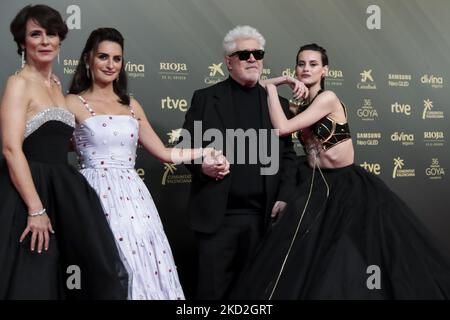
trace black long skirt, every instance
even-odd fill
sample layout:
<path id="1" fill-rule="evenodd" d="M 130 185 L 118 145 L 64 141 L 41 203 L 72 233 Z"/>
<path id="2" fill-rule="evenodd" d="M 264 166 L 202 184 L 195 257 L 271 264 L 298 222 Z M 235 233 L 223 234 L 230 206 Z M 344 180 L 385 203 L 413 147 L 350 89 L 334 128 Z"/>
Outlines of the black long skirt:
<path id="1" fill-rule="evenodd" d="M 49 250 L 40 252 L 30 250 L 31 232 L 21 244 L 19 239 L 27 224 L 27 208 L 11 181 L 6 164 L 4 160 L 0 166 L 0 299 L 126 299 L 128 276 L 119 256 L 113 235 L 108 225 L 99 200 L 95 192 L 77 170 L 66 163 L 52 163 L 28 161 L 35 186 L 55 231 L 50 237 Z"/>
<path id="2" fill-rule="evenodd" d="M 421 223 L 406 203 L 390 190 L 381 179 L 357 166 L 353 165 L 343 168 L 321 170 L 330 190 L 327 198 L 327 186 L 317 169 L 314 175 L 312 193 L 308 201 L 313 169 L 302 170 L 303 183 L 296 192 L 296 198 L 289 204 L 281 218 L 268 231 L 252 262 L 241 277 L 232 295 L 232 299 L 448 299 L 450 295 L 450 265 L 448 257 L 444 257 L 442 248 L 438 248 L 430 233 Z M 300 219 L 307 202 L 305 213 L 298 229 Z"/>

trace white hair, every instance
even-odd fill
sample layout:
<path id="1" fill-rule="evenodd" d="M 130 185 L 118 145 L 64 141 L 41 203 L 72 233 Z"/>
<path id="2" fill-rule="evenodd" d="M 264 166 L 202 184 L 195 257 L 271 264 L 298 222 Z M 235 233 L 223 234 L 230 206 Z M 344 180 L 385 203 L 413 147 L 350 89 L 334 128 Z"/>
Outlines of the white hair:
<path id="1" fill-rule="evenodd" d="M 224 38 L 223 43 L 223 47 L 226 55 L 230 55 L 231 53 L 235 52 L 236 48 L 236 41 L 239 39 L 253 39 L 257 41 L 263 50 L 265 45 L 265 38 L 260 34 L 258 30 L 250 26 L 246 25 L 247 26 L 237 26 L 228 32 Z"/>

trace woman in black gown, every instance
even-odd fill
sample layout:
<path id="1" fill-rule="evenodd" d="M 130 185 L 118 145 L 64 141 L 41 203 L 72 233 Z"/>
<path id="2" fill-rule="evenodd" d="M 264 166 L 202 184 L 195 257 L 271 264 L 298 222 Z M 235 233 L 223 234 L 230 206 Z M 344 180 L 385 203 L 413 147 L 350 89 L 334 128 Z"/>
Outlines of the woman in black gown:
<path id="1" fill-rule="evenodd" d="M 52 73 L 52 63 L 59 52 L 60 43 L 65 37 L 68 30 L 59 13 L 48 6 L 37 5 L 24 7 L 11 22 L 11 31 L 18 46 L 18 51 L 22 56 L 22 69 L 8 79 L 0 107 L 0 118 L 2 145 L 4 158 L 0 165 L 0 299 L 126 299 L 128 276 L 118 254 L 117 248 L 96 194 L 77 170 L 68 164 L 67 157 L 74 124 L 74 116 L 64 108 L 65 102 L 58 79 Z"/>
<path id="2" fill-rule="evenodd" d="M 235 299 L 450 299 L 450 263 L 435 246 L 431 236 L 407 205 L 387 187 L 382 180 L 354 164 L 354 152 L 345 107 L 333 91 L 323 91 L 323 81 L 328 68 L 328 58 L 324 49 L 316 44 L 301 47 L 296 58 L 296 79 L 288 77 L 270 79 L 264 82 L 268 95 L 269 109 L 272 123 L 282 136 L 300 130 L 299 137 L 305 148 L 308 165 L 299 165 L 299 172 L 303 182 L 296 191 L 296 198 L 291 201 L 278 221 L 270 228 L 251 265 L 247 268 L 231 296 Z M 288 120 L 282 111 L 278 98 L 276 85 L 287 84 L 293 89 L 294 97 L 302 97 L 307 102 L 296 117 Z"/>

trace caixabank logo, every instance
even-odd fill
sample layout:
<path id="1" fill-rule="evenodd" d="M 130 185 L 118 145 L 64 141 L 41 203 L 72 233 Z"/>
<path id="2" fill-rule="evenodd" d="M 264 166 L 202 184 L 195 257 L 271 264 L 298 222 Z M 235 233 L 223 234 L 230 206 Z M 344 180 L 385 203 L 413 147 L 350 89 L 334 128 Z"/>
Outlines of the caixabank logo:
<path id="1" fill-rule="evenodd" d="M 177 81 L 182 80 L 186 80 L 189 74 L 189 72 L 187 64 L 183 62 L 173 61 L 161 61 L 159 64 L 159 76 L 160 74 L 162 80 L 172 80 Z"/>
<path id="2" fill-rule="evenodd" d="M 372 74 L 372 69 L 366 69 L 368 70 L 363 70 L 360 74 L 361 77 L 360 82 L 357 83 L 356 87 L 361 90 L 375 90 L 378 88 L 377 87 Z"/>
<path id="3" fill-rule="evenodd" d="M 403 158 L 398 157 L 393 159 L 394 167 L 393 166 L 392 179 L 401 178 L 415 177 L 415 169 L 407 168 L 405 168 L 405 162 Z"/>
<path id="4" fill-rule="evenodd" d="M 205 84 L 210 85 L 223 81 L 225 78 L 225 74 L 223 68 L 224 68 L 223 63 L 224 62 L 220 62 L 218 63 L 213 63 L 208 66 L 208 74 L 205 78 L 204 80 Z"/>
<path id="5" fill-rule="evenodd" d="M 380 144 L 381 136 L 381 132 L 357 132 L 356 135 L 356 145 L 359 146 L 377 146 Z"/>
<path id="6" fill-rule="evenodd" d="M 356 109 L 357 115 L 361 120 L 366 121 L 373 121 L 378 118 L 378 114 L 377 110 L 373 105 L 371 99 L 364 99 L 363 101 L 363 105 L 360 107 Z"/>
<path id="7" fill-rule="evenodd" d="M 445 169 L 440 165 L 439 160 L 438 158 L 433 158 L 432 157 L 430 166 L 429 166 L 425 169 L 425 173 L 428 178 L 432 180 L 440 180 L 444 178 L 445 176 Z"/>

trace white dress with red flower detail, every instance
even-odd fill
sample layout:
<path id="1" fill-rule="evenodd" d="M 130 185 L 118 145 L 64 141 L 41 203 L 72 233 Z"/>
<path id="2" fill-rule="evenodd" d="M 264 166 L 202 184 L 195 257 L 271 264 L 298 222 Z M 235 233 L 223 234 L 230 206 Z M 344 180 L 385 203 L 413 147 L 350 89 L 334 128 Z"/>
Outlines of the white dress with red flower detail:
<path id="1" fill-rule="evenodd" d="M 75 127 L 74 136 L 82 174 L 96 191 L 102 203 L 105 214 L 115 237 L 123 261 L 129 274 L 129 299 L 162 299 L 167 300 L 184 299 L 184 295 L 177 273 L 170 246 L 152 197 L 142 180 L 134 169 L 138 139 L 139 125 L 130 107 L 131 115 L 96 115 L 84 99 L 79 97 L 92 116 Z"/>

